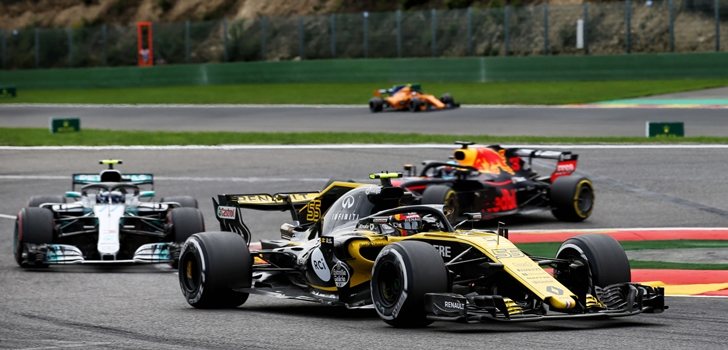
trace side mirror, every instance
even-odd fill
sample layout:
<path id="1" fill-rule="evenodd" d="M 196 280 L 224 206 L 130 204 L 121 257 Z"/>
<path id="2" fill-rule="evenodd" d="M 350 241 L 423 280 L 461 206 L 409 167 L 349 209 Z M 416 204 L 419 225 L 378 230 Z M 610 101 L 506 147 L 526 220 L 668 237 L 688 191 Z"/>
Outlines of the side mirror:
<path id="1" fill-rule="evenodd" d="M 64 196 L 66 197 L 64 198 L 69 198 L 78 199 L 82 197 L 82 195 L 80 192 L 72 191 L 67 191 Z"/>
<path id="2" fill-rule="evenodd" d="M 139 194 L 139 198 L 151 198 L 155 196 L 155 191 L 141 191 Z"/>

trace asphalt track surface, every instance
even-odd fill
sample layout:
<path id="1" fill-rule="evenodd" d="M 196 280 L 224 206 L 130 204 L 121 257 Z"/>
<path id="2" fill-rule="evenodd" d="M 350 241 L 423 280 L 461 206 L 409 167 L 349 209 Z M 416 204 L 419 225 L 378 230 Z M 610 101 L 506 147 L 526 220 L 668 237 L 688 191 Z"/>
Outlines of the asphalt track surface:
<path id="1" fill-rule="evenodd" d="M 448 111 L 419 113 L 401 112 L 370 113 L 366 105 L 360 106 L 323 106 L 319 107 L 303 106 L 242 106 L 230 105 L 208 106 L 131 106 L 57 105 L 42 106 L 34 105 L 0 105 L 0 125 L 7 127 L 47 127 L 51 117 L 80 117 L 83 128 L 127 130 L 218 131 L 255 131 L 276 132 L 336 131 L 459 134 L 470 135 L 595 136 L 644 136 L 646 121 L 673 122 L 684 121 L 686 136 L 728 136 L 728 124 L 725 120 L 725 110 L 715 109 L 663 109 L 586 107 L 470 106 Z"/>
<path id="2" fill-rule="evenodd" d="M 57 348 L 184 349 L 190 348 L 307 349 L 441 349 L 523 349 L 585 348 L 596 349 L 724 349 L 728 338 L 728 304 L 725 299 L 667 297 L 670 308 L 663 314 L 608 320 L 547 322 L 520 324 L 491 323 L 468 325 L 438 322 L 424 329 L 408 330 L 393 329 L 378 319 L 373 310 L 349 310 L 310 303 L 252 296 L 244 306 L 234 310 L 194 310 L 182 299 L 175 271 L 162 267 L 143 266 L 101 269 L 89 266 L 66 266 L 30 271 L 19 269 L 11 256 L 13 220 L 0 219 L 0 348 L 53 349 Z M 218 193 L 244 193 L 318 189 L 331 177 L 361 179 L 372 171 L 399 169 L 402 163 L 447 157 L 447 151 L 440 149 L 282 150 L 214 150 L 136 151 L 76 151 L 0 150 L 0 214 L 14 215 L 33 194 L 59 194 L 68 189 L 72 172 L 98 172 L 98 158 L 124 158 L 122 169 L 127 172 L 153 172 L 158 176 L 157 191 L 159 196 L 190 194 L 199 199 L 208 229 L 216 229 L 210 197 Z M 555 221 L 549 214 L 508 220 L 512 228 L 726 227 L 728 223 L 728 184 L 722 175 L 728 173 L 728 152 L 722 149 L 575 149 L 580 155 L 579 172 L 592 178 L 598 195 L 594 216 L 584 223 L 568 224 Z M 280 223 L 287 219 L 285 213 L 245 214 L 256 238 L 276 238 Z"/>

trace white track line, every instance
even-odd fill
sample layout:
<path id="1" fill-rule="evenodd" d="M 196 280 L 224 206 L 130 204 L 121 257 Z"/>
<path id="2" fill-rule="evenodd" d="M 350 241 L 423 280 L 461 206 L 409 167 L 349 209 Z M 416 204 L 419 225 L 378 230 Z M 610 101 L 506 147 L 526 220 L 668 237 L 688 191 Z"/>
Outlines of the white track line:
<path id="1" fill-rule="evenodd" d="M 0 214 L 0 219 L 4 219 L 15 220 L 17 217 L 14 215 L 12 215 Z"/>
<path id="2" fill-rule="evenodd" d="M 125 146 L 114 145 L 108 146 L 0 146 L 0 150 L 22 151 L 26 150 L 30 151 L 95 150 L 158 151 L 199 150 L 226 150 L 230 151 L 239 150 L 326 150 L 349 149 L 451 149 L 457 147 L 451 144 L 302 144 L 300 145 L 182 145 L 148 146 L 139 145 Z M 672 144 L 668 145 L 656 144 L 529 144 L 517 145 L 501 145 L 502 147 L 511 148 L 566 149 L 609 149 L 620 150 L 649 149 L 728 149 L 728 144 Z"/>

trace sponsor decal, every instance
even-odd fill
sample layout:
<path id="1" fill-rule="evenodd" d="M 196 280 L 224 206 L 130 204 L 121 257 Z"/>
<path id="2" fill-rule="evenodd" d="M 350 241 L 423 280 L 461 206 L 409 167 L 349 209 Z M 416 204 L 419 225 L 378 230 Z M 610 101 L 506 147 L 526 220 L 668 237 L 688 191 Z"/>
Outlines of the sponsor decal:
<path id="1" fill-rule="evenodd" d="M 284 204 L 287 202 L 279 196 L 274 196 L 267 194 L 255 194 L 251 195 L 241 195 L 237 197 L 237 202 L 241 204 Z M 310 193 L 287 194 L 292 203 L 296 203 L 305 202 L 313 199 L 318 196 L 318 192 Z"/>
<path id="2" fill-rule="evenodd" d="M 464 310 L 465 306 L 464 304 L 457 301 L 446 301 L 448 300 L 444 301 L 444 307 L 447 308 L 459 310 Z"/>
<path id="3" fill-rule="evenodd" d="M 576 169 L 577 160 L 564 160 L 557 163 L 555 171 L 551 174 L 551 180 L 552 182 L 558 177 L 571 175 Z"/>
<path id="4" fill-rule="evenodd" d="M 334 281 L 337 288 L 343 288 L 347 286 L 349 282 L 350 278 L 350 274 L 346 265 L 342 261 L 338 261 L 331 270 Z"/>
<path id="5" fill-rule="evenodd" d="M 315 273 L 321 281 L 328 282 L 331 278 L 331 273 L 323 255 L 322 251 L 317 247 L 313 252 L 311 256 L 311 263 Z"/>
<path id="6" fill-rule="evenodd" d="M 546 288 L 547 293 L 548 292 L 557 295 L 563 295 L 564 293 L 565 292 L 561 289 L 552 285 L 551 285 Z"/>
<path id="7" fill-rule="evenodd" d="M 437 245 L 433 244 L 432 246 L 433 246 L 443 258 L 451 258 L 451 247 L 449 246 Z"/>
<path id="8" fill-rule="evenodd" d="M 359 218 L 359 214 L 355 213 L 344 213 L 341 212 L 334 214 L 332 219 L 336 221 L 351 221 L 358 220 Z"/>
<path id="9" fill-rule="evenodd" d="M 508 211 L 513 210 L 517 208 L 517 204 L 516 189 L 501 189 L 500 196 L 495 197 L 492 207 L 487 208 L 487 212 L 493 213 L 496 212 Z"/>
<path id="10" fill-rule="evenodd" d="M 321 244 L 333 244 L 334 242 L 334 241 L 333 237 L 329 236 L 322 236 L 320 239 Z"/>
<path id="11" fill-rule="evenodd" d="M 516 172 L 509 166 L 505 156 L 505 150 L 495 151 L 489 148 L 477 148 L 475 159 L 472 166 L 484 173 L 488 173 L 496 175 L 500 174 L 504 172 L 512 175 Z"/>
<path id="12" fill-rule="evenodd" d="M 227 219 L 234 220 L 236 217 L 236 213 L 237 211 L 235 207 L 223 206 L 218 206 L 217 211 L 217 217 L 221 219 Z"/>
<path id="13" fill-rule="evenodd" d="M 355 203 L 355 199 L 351 196 L 347 195 L 342 200 L 342 207 L 346 209 L 352 208 L 353 207 Z"/>

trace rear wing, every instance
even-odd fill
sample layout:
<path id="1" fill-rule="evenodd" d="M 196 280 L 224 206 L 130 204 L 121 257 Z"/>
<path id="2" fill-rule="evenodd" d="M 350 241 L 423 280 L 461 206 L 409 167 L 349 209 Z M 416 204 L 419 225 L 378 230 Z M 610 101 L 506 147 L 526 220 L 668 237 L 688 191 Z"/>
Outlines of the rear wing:
<path id="1" fill-rule="evenodd" d="M 550 176 L 551 182 L 562 176 L 568 176 L 575 172 L 577 165 L 578 155 L 568 151 L 535 150 L 531 149 L 514 148 L 512 149 L 506 149 L 506 156 L 511 164 L 515 162 L 511 158 L 513 157 L 527 158 L 529 166 L 534 158 L 539 159 L 552 159 L 557 161 L 555 169 Z"/>
<path id="2" fill-rule="evenodd" d="M 318 223 L 326 211 L 337 199 L 350 190 L 363 185 L 359 183 L 350 182 L 334 181 L 321 191 L 295 192 L 269 194 L 265 193 L 253 194 L 222 194 L 213 199 L 213 205 L 221 230 L 235 232 L 243 236 L 248 243 L 251 238 L 251 232 L 243 220 L 241 209 L 248 209 L 266 211 L 289 211 L 296 225 L 303 226 Z"/>
<path id="3" fill-rule="evenodd" d="M 153 174 L 147 173 L 132 173 L 130 174 L 122 174 L 121 179 L 123 183 L 128 183 L 134 185 L 150 185 L 154 190 L 154 178 Z M 72 175 L 72 189 L 75 190 L 76 185 L 84 185 L 101 183 L 101 175 L 97 173 L 76 173 Z"/>

